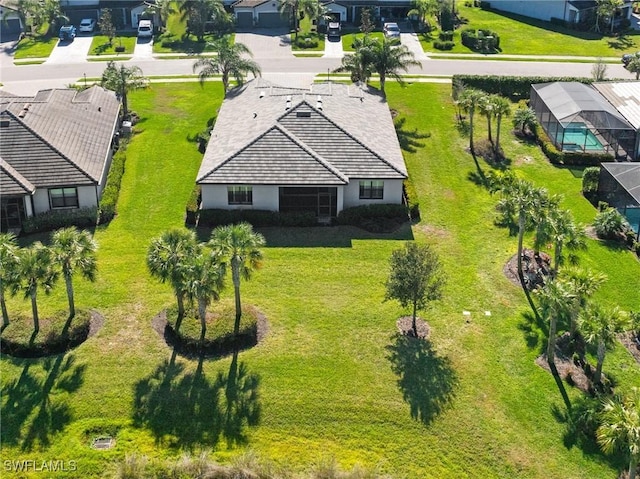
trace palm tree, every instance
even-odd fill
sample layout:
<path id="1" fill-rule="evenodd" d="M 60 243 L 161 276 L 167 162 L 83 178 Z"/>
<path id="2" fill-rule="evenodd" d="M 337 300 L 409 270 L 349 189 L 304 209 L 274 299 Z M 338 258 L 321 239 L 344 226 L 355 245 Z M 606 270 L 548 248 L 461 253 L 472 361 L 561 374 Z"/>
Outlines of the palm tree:
<path id="1" fill-rule="evenodd" d="M 385 95 L 385 84 L 387 76 L 392 78 L 399 82 L 402 87 L 405 83 L 398 71 L 408 72 L 409 66 L 418 66 L 422 68 L 421 63 L 415 60 L 414 54 L 404 45 L 396 46 L 390 39 L 384 38 L 382 42 L 376 42 L 372 43 L 370 48 L 372 68 L 379 75 L 381 92 Z"/>
<path id="2" fill-rule="evenodd" d="M 39 288 L 43 288 L 45 293 L 49 294 L 58 277 L 59 272 L 54 263 L 52 251 L 40 242 L 35 242 L 32 246 L 21 250 L 19 260 L 19 271 L 20 282 L 13 285 L 12 287 L 15 292 L 21 289 L 24 293 L 25 299 L 30 298 L 32 309 L 34 325 L 34 333 L 39 332 L 39 321 L 37 301 L 37 293 Z"/>
<path id="3" fill-rule="evenodd" d="M 576 335 L 577 323 L 579 314 L 587 305 L 589 299 L 608 279 L 606 275 L 600 272 L 595 272 L 590 270 L 577 268 L 572 268 L 565 271 L 564 275 L 564 280 L 569 287 L 574 297 L 574 301 L 570 313 L 570 332 L 572 337 Z"/>
<path id="4" fill-rule="evenodd" d="M 521 107 L 515 110 L 513 117 L 513 124 L 514 128 L 520 128 L 521 132 L 523 136 L 525 135 L 527 130 L 531 131 L 537 123 L 537 119 L 535 111 L 529 107 Z"/>
<path id="5" fill-rule="evenodd" d="M 235 306 L 236 315 L 235 322 L 235 332 L 239 330 L 240 319 L 242 314 L 240 292 L 240 279 L 249 280 L 253 270 L 259 268 L 263 254 L 259 249 L 265 245 L 265 239 L 261 234 L 254 232 L 252 226 L 248 223 L 240 223 L 230 225 L 217 227 L 212 232 L 209 244 L 213 251 L 213 255 L 226 264 L 230 264 L 232 273 L 232 281 L 234 286 Z"/>
<path id="6" fill-rule="evenodd" d="M 201 84 L 209 77 L 218 74 L 222 74 L 222 81 L 225 95 L 229 87 L 229 79 L 232 75 L 240 86 L 244 83 L 244 77 L 247 73 L 251 73 L 256 77 L 261 75 L 261 70 L 259 65 L 254 60 L 243 58 L 242 55 L 245 54 L 252 56 L 251 52 L 247 46 L 241 43 L 232 43 L 228 37 L 224 37 L 212 43 L 217 53 L 216 57 L 201 57 L 193 64 L 193 72 L 200 68 L 199 77 Z"/>
<path id="7" fill-rule="evenodd" d="M 278 5 L 278 9 L 281 16 L 285 17 L 289 17 L 290 24 L 290 28 L 294 30 L 294 40 L 297 39 L 298 27 L 298 13 L 300 6 L 300 0 L 281 0 Z"/>
<path id="8" fill-rule="evenodd" d="M 491 144 L 493 144 L 492 133 L 492 118 L 495 116 L 494 111 L 494 95 L 484 95 L 481 99 L 478 105 L 479 112 L 486 117 L 487 121 L 487 125 L 488 139 Z"/>
<path id="9" fill-rule="evenodd" d="M 12 9 L 5 9 L 2 15 L 2 21 L 5 26 L 10 15 L 17 14 L 21 21 L 21 24 L 26 28 L 28 19 L 34 20 L 37 15 L 39 5 L 37 0 L 18 0 L 11 4 Z"/>
<path id="10" fill-rule="evenodd" d="M 472 154 L 475 152 L 474 147 L 474 119 L 475 113 L 485 96 L 485 93 L 479 90 L 470 88 L 465 88 L 459 98 L 458 103 L 464 112 L 465 111 L 469 116 L 469 148 Z"/>
<path id="11" fill-rule="evenodd" d="M 156 0 L 154 4 L 148 4 L 144 11 L 145 14 L 151 16 L 158 15 L 161 25 L 161 26 L 165 26 L 170 15 L 176 13 L 172 0 Z"/>
<path id="12" fill-rule="evenodd" d="M 97 269 L 96 253 L 97 245 L 90 233 L 84 230 L 80 231 L 74 227 L 68 227 L 57 230 L 53 233 L 51 242 L 53 259 L 61 268 L 65 281 L 70 313 L 70 317 L 75 317 L 75 312 L 74 293 L 72 279 L 75 272 L 79 271 L 82 276 L 91 282 L 95 281 Z"/>
<path id="13" fill-rule="evenodd" d="M 496 140 L 494 148 L 494 152 L 497 154 L 500 150 L 500 140 L 501 124 L 503 116 L 509 116 L 511 112 L 510 102 L 505 98 L 499 95 L 492 95 L 493 101 L 493 113 L 496 118 Z"/>
<path id="14" fill-rule="evenodd" d="M 543 319 L 549 321 L 549 334 L 547 348 L 547 360 L 550 365 L 554 364 L 558 319 L 569 318 L 571 306 L 575 297 L 565 283 L 557 279 L 546 281 L 543 287 L 535 292 L 538 297 L 540 305 L 540 313 Z"/>
<path id="15" fill-rule="evenodd" d="M 137 66 L 126 67 L 123 63 L 119 67 L 111 60 L 102 74 L 101 86 L 114 91 L 122 101 L 123 107 L 123 117 L 128 119 L 129 113 L 127 96 L 130 91 L 145 88 L 148 84 L 148 80 L 144 77 L 141 69 Z"/>
<path id="16" fill-rule="evenodd" d="M 579 258 L 572 252 L 586 249 L 586 235 L 584 227 L 580 224 L 575 223 L 570 210 L 562 209 L 558 207 L 553 207 L 548 209 L 548 217 L 550 229 L 549 236 L 554 244 L 554 261 L 553 268 L 556 274 L 560 265 L 565 262 L 564 251 L 565 247 L 569 252 L 568 259 L 571 264 L 575 264 Z"/>
<path id="17" fill-rule="evenodd" d="M 180 229 L 172 229 L 162 233 L 160 237 L 153 239 L 147 253 L 147 266 L 152 276 L 158 279 L 163 283 L 168 282 L 172 287 L 177 300 L 178 314 L 176 325 L 177 331 L 184 316 L 184 297 L 186 293 L 186 287 L 188 264 L 198 251 L 198 243 L 194 232 Z"/>
<path id="18" fill-rule="evenodd" d="M 211 301 L 215 301 L 219 300 L 219 292 L 223 289 L 224 285 L 225 265 L 217 260 L 215 256 L 203 252 L 201 247 L 197 249 L 201 250 L 195 254 L 187 264 L 186 281 L 185 287 L 189 298 L 193 303 L 194 298 L 198 305 L 198 314 L 201 324 L 201 338 L 204 339 L 206 331 L 206 320 L 207 308 Z"/>
<path id="19" fill-rule="evenodd" d="M 586 341 L 597 346 L 597 365 L 593 377 L 594 384 L 599 384 L 601 380 L 602 369 L 607 348 L 612 347 L 616 339 L 616 334 L 624 330 L 627 323 L 626 319 L 618 308 L 606 309 L 596 304 L 591 304 L 585 308 L 579 318 L 579 328 Z"/>
<path id="20" fill-rule="evenodd" d="M 640 54 L 636 53 L 627 64 L 625 68 L 630 72 L 635 74 L 635 78 L 636 80 L 640 79 Z"/>
<path id="21" fill-rule="evenodd" d="M 375 41 L 367 34 L 360 38 L 355 38 L 354 43 L 355 53 L 344 55 L 342 59 L 342 64 L 333 72 L 349 72 L 352 83 L 362 83 L 366 85 L 372 74 L 373 65 L 371 51 L 371 46 Z"/>
<path id="22" fill-rule="evenodd" d="M 11 286 L 16 279 L 16 275 L 19 264 L 19 251 L 17 241 L 15 235 L 11 233 L 0 233 L 0 304 L 2 312 L 3 327 L 5 327 L 10 323 L 5 298 L 5 292 L 7 288 Z"/>
<path id="23" fill-rule="evenodd" d="M 225 14 L 224 6 L 220 0 L 184 0 L 179 3 L 180 20 L 187 23 L 188 28 L 190 32 L 195 34 L 198 42 L 204 42 L 204 38 L 206 27 L 206 23 L 214 18 L 221 16 Z"/>
<path id="24" fill-rule="evenodd" d="M 628 479 L 635 479 L 638 465 L 640 461 L 640 388 L 634 386 L 629 393 L 624 396 L 618 396 L 605 399 L 600 417 L 600 425 L 596 432 L 597 440 L 604 453 L 611 454 L 619 450 L 623 451 L 629 458 Z"/>
<path id="25" fill-rule="evenodd" d="M 55 31 L 60 23 L 64 23 L 69 21 L 69 17 L 64 14 L 61 8 L 60 0 L 42 0 L 38 3 L 37 16 L 39 20 L 38 24 L 48 23 L 49 27 L 48 33 Z"/>

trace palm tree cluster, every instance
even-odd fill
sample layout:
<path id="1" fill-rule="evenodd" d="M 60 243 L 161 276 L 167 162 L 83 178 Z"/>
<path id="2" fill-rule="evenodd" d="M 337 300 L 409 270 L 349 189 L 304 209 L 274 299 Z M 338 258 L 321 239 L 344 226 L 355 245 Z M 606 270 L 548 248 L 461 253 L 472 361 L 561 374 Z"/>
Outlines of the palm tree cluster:
<path id="1" fill-rule="evenodd" d="M 463 87 L 461 92 L 458 93 L 456 103 L 460 109 L 467 113 L 469 117 L 469 149 L 475 156 L 474 133 L 474 124 L 475 114 L 478 113 L 485 116 L 487 123 L 488 140 L 492 147 L 494 158 L 500 154 L 500 137 L 502 121 L 504 117 L 511 115 L 511 105 L 509 100 L 497 94 L 489 94 L 477 89 Z M 492 125 L 495 118 L 495 140 L 494 142 Z"/>
<path id="2" fill-rule="evenodd" d="M 220 24 L 230 21 L 229 14 L 225 11 L 224 6 L 221 0 L 185 0 L 178 3 L 179 6 L 180 20 L 186 22 L 190 33 L 193 33 L 196 37 L 198 42 L 204 42 L 205 34 L 207 30 L 207 23 L 212 22 Z"/>
<path id="3" fill-rule="evenodd" d="M 208 243 L 199 243 L 194 232 L 181 229 L 173 229 L 166 231 L 152 241 L 147 252 L 147 265 L 151 275 L 164 283 L 170 284 L 176 297 L 178 309 L 176 327 L 177 331 L 185 315 L 185 298 L 192 305 L 197 304 L 198 315 L 201 325 L 201 338 L 205 337 L 207 308 L 213 301 L 217 301 L 223 288 L 226 272 L 230 267 L 234 289 L 236 311 L 234 333 L 238 333 L 242 314 L 240 291 L 241 279 L 249 280 L 252 272 L 260 266 L 262 257 L 261 248 L 265 243 L 264 237 L 254 231 L 248 222 L 214 228 Z"/>
<path id="4" fill-rule="evenodd" d="M 8 326 L 10 319 L 5 300 L 5 292 L 9 291 L 14 295 L 21 291 L 31 302 L 35 334 L 39 331 L 39 320 L 37 296 L 39 290 L 44 290 L 48 295 L 61 275 L 64 278 L 69 306 L 69 316 L 73 318 L 76 314 L 73 283 L 73 276 L 78 273 L 89 281 L 95 281 L 97 270 L 96 251 L 98 246 L 89 232 L 72 227 L 56 230 L 51 236 L 51 244 L 47 246 L 38 241 L 28 247 L 19 248 L 15 235 L 8 233 L 0 233 L 0 301 L 2 309 L 3 327 Z"/>
<path id="5" fill-rule="evenodd" d="M 351 74 L 351 81 L 366 84 L 373 73 L 378 73 L 381 93 L 385 94 L 385 84 L 388 76 L 404 86 L 405 82 L 399 72 L 408 72 L 409 66 L 417 66 L 421 67 L 421 63 L 415 60 L 414 54 L 404 45 L 396 45 L 392 40 L 385 38 L 381 42 L 366 35 L 354 42 L 355 54 L 344 55 L 341 66 L 333 71 L 338 72 L 347 72 Z"/>

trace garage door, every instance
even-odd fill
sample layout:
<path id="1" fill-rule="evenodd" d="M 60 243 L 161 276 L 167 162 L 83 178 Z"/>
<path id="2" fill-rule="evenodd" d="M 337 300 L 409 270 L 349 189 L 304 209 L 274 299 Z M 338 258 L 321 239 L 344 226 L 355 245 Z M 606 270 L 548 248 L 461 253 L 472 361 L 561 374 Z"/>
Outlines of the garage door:
<path id="1" fill-rule="evenodd" d="M 237 26 L 241 28 L 249 28 L 253 26 L 253 14 L 250 12 L 238 12 L 237 15 Z"/>
<path id="2" fill-rule="evenodd" d="M 10 34 L 18 34 L 21 32 L 20 21 L 19 19 L 7 19 L 6 24 L 4 21 L 0 27 L 3 33 Z"/>
<path id="3" fill-rule="evenodd" d="M 288 26 L 288 19 L 283 17 L 278 13 L 261 13 L 259 17 L 259 26 L 263 28 L 280 28 Z"/>

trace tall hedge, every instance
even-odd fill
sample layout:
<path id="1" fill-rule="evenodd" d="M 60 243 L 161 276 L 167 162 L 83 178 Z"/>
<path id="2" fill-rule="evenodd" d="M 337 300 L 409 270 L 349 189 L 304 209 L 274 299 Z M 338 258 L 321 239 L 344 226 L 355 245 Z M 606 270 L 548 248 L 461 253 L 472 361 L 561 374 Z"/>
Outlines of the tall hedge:
<path id="1" fill-rule="evenodd" d="M 452 85 L 461 82 L 467 87 L 481 90 L 491 94 L 497 94 L 510 98 L 514 101 L 530 98 L 530 90 L 532 84 L 553 82 L 557 81 L 566 82 L 574 81 L 589 84 L 593 81 L 589 78 L 584 78 L 564 77 L 560 78 L 540 77 L 528 77 L 506 76 L 492 75 L 488 76 L 476 75 L 454 75 Z"/>

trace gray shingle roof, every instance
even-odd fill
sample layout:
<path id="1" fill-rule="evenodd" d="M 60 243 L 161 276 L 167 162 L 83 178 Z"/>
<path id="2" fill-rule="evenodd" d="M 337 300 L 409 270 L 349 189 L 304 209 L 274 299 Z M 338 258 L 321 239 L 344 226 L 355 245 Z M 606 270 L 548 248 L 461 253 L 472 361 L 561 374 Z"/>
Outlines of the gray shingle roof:
<path id="1" fill-rule="evenodd" d="M 3 195 L 11 196 L 12 195 L 20 195 L 31 194 L 35 191 L 35 187 L 25 178 L 9 164 L 0 157 L 0 190 Z"/>
<path id="2" fill-rule="evenodd" d="M 640 203 L 640 164 L 636 163 L 615 163 L 603 162 L 602 167 L 610 173 L 613 178 L 634 198 L 639 205 Z"/>
<path id="3" fill-rule="evenodd" d="M 354 178 L 401 179 L 406 177 L 406 169 L 387 103 L 383 98 L 354 86 L 339 84 L 315 84 L 308 90 L 281 88 L 270 84 L 261 79 L 256 79 L 229 93 L 220 110 L 196 182 L 203 184 L 343 184 Z"/>

